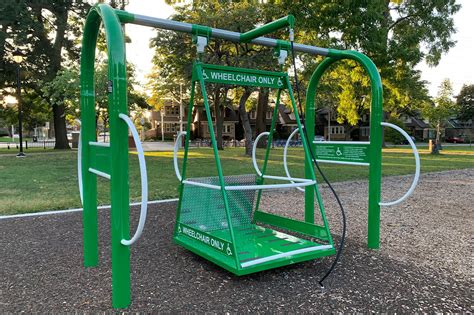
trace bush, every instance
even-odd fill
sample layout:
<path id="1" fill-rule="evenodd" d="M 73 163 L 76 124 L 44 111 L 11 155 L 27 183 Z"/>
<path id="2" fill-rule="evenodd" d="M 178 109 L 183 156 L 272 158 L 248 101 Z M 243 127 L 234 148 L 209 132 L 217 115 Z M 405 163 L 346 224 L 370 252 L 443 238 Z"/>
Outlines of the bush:
<path id="1" fill-rule="evenodd" d="M 395 144 L 402 144 L 405 139 L 405 137 L 393 128 L 384 128 L 385 133 L 384 136 L 385 142 L 389 142 Z M 387 122 L 398 126 L 404 130 L 407 131 L 404 126 L 403 122 L 399 119 L 395 117 L 390 117 Z"/>

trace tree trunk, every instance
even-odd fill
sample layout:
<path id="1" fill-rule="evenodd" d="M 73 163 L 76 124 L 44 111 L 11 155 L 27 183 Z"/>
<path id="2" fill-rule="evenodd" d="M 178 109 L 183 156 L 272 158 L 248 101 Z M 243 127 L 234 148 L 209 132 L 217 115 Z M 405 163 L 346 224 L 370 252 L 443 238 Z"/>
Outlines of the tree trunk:
<path id="1" fill-rule="evenodd" d="M 65 111 L 63 105 L 53 105 L 53 116 L 54 122 L 55 138 L 56 140 L 54 149 L 70 149 L 69 143 L 67 138 L 67 134 L 65 118 Z"/>
<path id="2" fill-rule="evenodd" d="M 224 115 L 223 114 L 222 109 L 220 105 L 220 89 L 221 88 L 217 87 L 214 91 L 214 110 L 215 114 L 216 136 L 216 141 L 218 150 L 223 150 L 223 135 L 222 137 Z"/>
<path id="3" fill-rule="evenodd" d="M 46 77 L 46 81 L 50 81 L 54 79 L 61 67 L 61 62 L 62 58 L 61 54 L 65 39 L 68 19 L 68 14 L 67 10 L 59 9 L 56 13 L 56 36 L 52 48 L 51 62 L 48 68 L 48 73 Z M 67 133 L 65 117 L 65 108 L 63 104 L 59 105 L 53 105 L 53 118 L 56 142 L 55 143 L 55 149 L 70 149 L 67 137 Z"/>
<path id="4" fill-rule="evenodd" d="M 353 126 L 349 124 L 344 124 L 344 140 L 347 141 L 351 141 L 351 134 L 353 130 L 354 130 L 356 126 Z"/>
<path id="5" fill-rule="evenodd" d="M 266 112 L 268 107 L 269 95 L 269 90 L 266 88 L 260 88 L 258 98 L 257 106 L 256 127 L 256 136 L 257 136 L 261 133 L 266 131 Z M 266 148 L 266 141 L 260 141 L 257 147 L 262 148 Z"/>
<path id="6" fill-rule="evenodd" d="M 248 89 L 245 89 L 243 94 L 240 99 L 239 104 L 239 115 L 243 126 L 245 138 L 245 155 L 250 156 L 251 156 L 252 148 L 252 132 L 249 118 L 245 108 L 245 105 L 252 92 Z"/>
<path id="7" fill-rule="evenodd" d="M 439 150 L 442 150 L 441 141 L 440 142 L 441 130 L 441 123 L 439 120 L 436 127 L 436 141 L 435 145 L 437 153 L 439 153 Z"/>

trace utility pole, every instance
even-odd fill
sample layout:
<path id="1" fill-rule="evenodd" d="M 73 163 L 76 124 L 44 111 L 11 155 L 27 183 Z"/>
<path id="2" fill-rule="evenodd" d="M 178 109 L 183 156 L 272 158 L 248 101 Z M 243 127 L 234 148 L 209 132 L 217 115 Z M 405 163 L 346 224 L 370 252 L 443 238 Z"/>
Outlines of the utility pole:
<path id="1" fill-rule="evenodd" d="M 183 101 L 182 88 L 183 84 L 184 83 L 180 82 L 180 104 L 179 117 L 180 133 L 184 132 L 183 131 L 183 115 L 184 117 L 183 108 Z M 182 141 L 179 145 L 179 147 L 182 147 Z"/>
<path id="2" fill-rule="evenodd" d="M 161 119 L 161 132 L 162 142 L 164 142 L 164 114 L 165 110 L 164 112 L 164 105 L 161 109 L 160 113 Z"/>
<path id="3" fill-rule="evenodd" d="M 22 123 L 23 117 L 22 109 L 21 88 L 21 67 L 20 65 L 24 58 L 24 56 L 22 52 L 18 49 L 13 53 L 14 61 L 16 62 L 17 66 L 17 79 L 16 92 L 18 108 L 19 131 L 19 135 L 20 147 L 19 145 L 20 150 L 17 156 L 21 158 L 26 156 L 23 151 L 23 127 Z"/>
<path id="4" fill-rule="evenodd" d="M 328 110 L 328 141 L 332 140 L 331 139 L 331 108 L 329 105 Z"/>
<path id="5" fill-rule="evenodd" d="M 180 83 L 180 115 L 179 119 L 180 125 L 180 132 L 184 131 L 183 130 L 183 117 L 184 115 L 183 110 L 183 105 L 182 88 L 182 83 Z"/>

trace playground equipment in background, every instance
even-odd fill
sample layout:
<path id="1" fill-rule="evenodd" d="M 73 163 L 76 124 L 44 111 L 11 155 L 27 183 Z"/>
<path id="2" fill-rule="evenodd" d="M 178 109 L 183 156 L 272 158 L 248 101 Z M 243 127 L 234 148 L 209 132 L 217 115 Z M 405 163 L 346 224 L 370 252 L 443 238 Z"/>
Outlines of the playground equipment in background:
<path id="1" fill-rule="evenodd" d="M 187 133 L 182 173 L 179 172 L 176 145 L 174 163 L 177 177 L 180 181 L 180 193 L 174 237 L 177 243 L 236 274 L 245 274 L 334 254 L 335 250 L 326 219 L 313 168 L 313 154 L 320 160 L 369 166 L 369 193 L 368 248 L 379 248 L 381 169 L 382 102 L 382 83 L 376 68 L 370 59 L 358 52 L 335 50 L 293 43 L 294 18 L 289 16 L 243 34 L 204 26 L 133 14 L 112 8 L 105 4 L 98 4 L 91 9 L 85 24 L 81 57 L 81 108 L 82 126 L 78 164 L 81 198 L 83 202 L 84 246 L 84 265 L 90 268 L 98 265 L 97 175 L 110 180 L 111 198 L 112 288 L 112 307 L 123 308 L 130 304 L 130 247 L 140 236 L 144 226 L 147 208 L 147 178 L 144 154 L 136 129 L 128 116 L 125 45 L 122 22 L 193 34 L 199 55 L 203 53 L 210 38 L 275 47 L 281 72 L 274 72 L 218 66 L 196 61 L 193 66 L 192 91 L 189 108 L 191 111 L 197 82 L 203 96 L 218 176 L 203 178 L 185 178 L 189 138 Z M 260 171 L 253 154 L 256 175 L 224 176 L 219 159 L 205 85 L 212 82 L 224 84 L 262 86 L 278 90 L 277 105 L 282 91 L 287 91 L 298 123 L 298 131 L 302 134 L 305 159 L 305 178 L 291 178 L 284 159 L 286 176 L 265 175 L 278 106 L 275 106 L 271 131 L 258 136 L 255 142 L 268 134 L 268 142 L 263 166 Z M 314 143 L 308 139 L 314 139 L 314 98 L 320 77 L 331 64 L 342 59 L 351 59 L 360 62 L 370 76 L 372 87 L 371 123 L 370 127 L 371 141 L 367 143 Z M 109 104 L 110 144 L 96 142 L 94 72 L 96 42 L 101 21 L 104 26 L 108 52 L 109 72 Z M 289 50 L 328 57 L 317 67 L 308 87 L 306 107 L 306 128 L 301 124 L 288 76 L 282 69 Z M 305 195 L 305 221 L 298 221 L 263 212 L 259 208 L 262 189 L 295 188 L 304 189 Z M 130 240 L 129 232 L 128 157 L 128 128 L 132 133 L 139 155 L 142 189 L 141 213 L 137 231 Z M 267 33 L 286 27 L 290 28 L 290 42 L 261 37 Z M 318 203 L 323 226 L 315 225 L 315 196 Z M 286 246 L 270 245 L 264 238 L 285 242 Z M 265 184 L 265 179 L 287 181 L 282 184 Z M 303 239 L 301 235 L 317 238 L 319 242 Z M 419 172 L 419 162 L 417 158 L 417 175 Z M 184 134 L 177 136 L 178 143 Z M 262 223 L 275 229 L 260 226 Z M 294 231 L 300 236 L 290 236 Z M 284 229 L 287 234 L 277 230 Z"/>

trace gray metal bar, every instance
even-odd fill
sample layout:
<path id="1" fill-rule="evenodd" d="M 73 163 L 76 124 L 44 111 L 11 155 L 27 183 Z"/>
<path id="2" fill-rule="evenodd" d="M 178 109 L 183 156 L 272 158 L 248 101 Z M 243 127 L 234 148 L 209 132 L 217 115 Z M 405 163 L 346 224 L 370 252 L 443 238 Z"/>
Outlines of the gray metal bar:
<path id="1" fill-rule="evenodd" d="M 134 14 L 134 20 L 128 23 L 134 24 L 182 32 L 188 33 L 192 33 L 192 24 L 165 19 Z M 234 42 L 240 42 L 240 33 L 211 27 L 212 33 L 211 37 L 222 39 Z M 327 56 L 329 52 L 328 48 L 324 48 L 313 46 L 295 43 L 294 46 L 295 51 L 316 55 Z M 270 47 L 277 47 L 277 40 L 265 37 L 258 37 L 251 41 L 251 43 Z"/>

